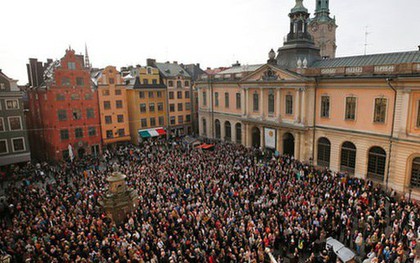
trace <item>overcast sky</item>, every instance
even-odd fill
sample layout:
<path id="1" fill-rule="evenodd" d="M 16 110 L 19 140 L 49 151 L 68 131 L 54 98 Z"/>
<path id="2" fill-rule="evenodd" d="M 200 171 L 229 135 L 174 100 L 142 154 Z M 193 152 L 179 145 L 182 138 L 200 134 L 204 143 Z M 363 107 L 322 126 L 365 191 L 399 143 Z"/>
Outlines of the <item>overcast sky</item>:
<path id="1" fill-rule="evenodd" d="M 47 58 L 60 59 L 64 54 L 65 50 L 69 45 L 79 53 L 84 52 L 85 41 L 87 43 L 90 59 L 94 67 L 104 67 L 108 65 L 122 66 L 139 64 L 145 65 L 147 58 L 155 58 L 159 61 L 177 61 L 184 63 L 200 63 L 202 68 L 211 67 L 228 66 L 238 59 L 242 64 L 266 63 L 268 51 L 272 48 L 277 49 L 282 46 L 283 38 L 289 31 L 288 14 L 294 5 L 295 0 L 147 0 L 112 1 L 106 0 L 75 0 L 69 1 L 47 0 L 16 0 L 2 2 L 0 20 L 2 35 L 0 42 L 0 67 L 8 76 L 19 80 L 19 84 L 27 84 L 26 64 L 29 58 L 37 58 L 43 61 Z M 361 55 L 364 51 L 366 25 L 369 31 L 367 54 L 399 51 L 416 50 L 420 42 L 420 0 L 330 0 L 331 15 L 336 16 L 337 26 L 337 56 Z M 304 0 L 305 5 L 313 14 L 315 6 L 315 0 Z"/>

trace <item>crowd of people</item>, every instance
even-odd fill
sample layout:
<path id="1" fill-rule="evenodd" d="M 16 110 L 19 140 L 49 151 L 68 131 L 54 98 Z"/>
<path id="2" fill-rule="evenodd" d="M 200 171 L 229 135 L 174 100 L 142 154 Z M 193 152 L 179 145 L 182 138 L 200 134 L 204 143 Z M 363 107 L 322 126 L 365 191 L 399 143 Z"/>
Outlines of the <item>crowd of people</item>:
<path id="1" fill-rule="evenodd" d="M 11 255 L 15 262 L 238 262 L 265 262 L 268 258 L 264 250 L 268 247 L 279 261 L 288 258 L 292 262 L 335 262 L 335 254 L 324 251 L 326 238 L 333 237 L 352 249 L 366 262 L 414 262 L 420 234 L 419 205 L 402 197 L 389 196 L 371 182 L 324 170 L 302 163 L 289 156 L 262 155 L 259 150 L 231 144 L 218 143 L 212 151 L 184 147 L 182 143 L 154 140 L 144 143 L 142 147 L 125 146 L 113 151 L 107 151 L 100 157 L 92 157 L 52 165 L 30 166 L 15 172 L 14 177 L 24 177 L 26 181 L 9 184 L 4 189 L 6 198 L 1 216 L 0 249 Z M 108 218 L 99 204 L 107 188 L 106 178 L 112 170 L 113 162 L 118 162 L 120 171 L 127 176 L 127 184 L 139 192 L 138 209 L 128 215 L 125 223 L 117 225 Z"/>

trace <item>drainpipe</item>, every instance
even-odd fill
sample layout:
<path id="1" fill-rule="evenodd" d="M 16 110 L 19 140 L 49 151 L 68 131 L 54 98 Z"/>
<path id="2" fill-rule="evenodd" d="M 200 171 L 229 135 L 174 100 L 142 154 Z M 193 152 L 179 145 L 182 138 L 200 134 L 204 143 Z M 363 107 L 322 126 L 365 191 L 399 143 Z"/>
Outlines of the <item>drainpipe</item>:
<path id="1" fill-rule="evenodd" d="M 394 99 L 393 108 L 392 127 L 391 132 L 389 140 L 389 152 L 388 163 L 386 181 L 385 180 L 386 187 L 386 191 L 388 191 L 388 183 L 390 175 L 390 166 L 391 162 L 392 150 L 394 134 L 396 110 L 397 91 L 393 85 L 390 83 L 394 80 L 391 78 L 386 78 L 387 85 L 394 91 Z"/>
<path id="2" fill-rule="evenodd" d="M 210 75 L 208 80 L 209 86 L 210 84 L 210 88 L 211 108 L 211 128 L 212 138 L 215 139 L 215 135 L 214 122 L 214 116 L 213 99 L 213 92 L 212 75 Z"/>
<path id="3" fill-rule="evenodd" d="M 314 164 L 315 150 L 315 138 L 316 120 L 316 116 L 317 98 L 317 91 L 319 83 L 319 81 L 318 77 L 315 77 L 315 90 L 314 101 L 313 118 L 313 139 L 312 156 L 312 164 Z"/>

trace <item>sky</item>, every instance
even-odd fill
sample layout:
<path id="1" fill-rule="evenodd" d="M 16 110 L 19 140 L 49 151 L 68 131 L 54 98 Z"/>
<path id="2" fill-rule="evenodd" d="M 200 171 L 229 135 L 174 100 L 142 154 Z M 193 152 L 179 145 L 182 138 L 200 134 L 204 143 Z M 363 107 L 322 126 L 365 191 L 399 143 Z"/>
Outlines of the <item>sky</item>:
<path id="1" fill-rule="evenodd" d="M 90 60 L 94 67 L 138 65 L 146 65 L 146 58 L 155 58 L 158 62 L 175 61 L 186 64 L 199 63 L 203 69 L 210 67 L 229 66 L 238 60 L 241 64 L 256 64 L 265 63 L 270 49 L 276 50 L 283 45 L 283 39 L 289 29 L 289 21 L 288 14 L 296 2 L 292 0 L 137 0 L 112 1 L 108 0 L 74 0 L 70 1 L 48 0 L 16 0 L 3 2 L 0 22 L 2 34 L 0 40 L 0 69 L 11 78 L 18 79 L 21 86 L 27 83 L 26 64 L 29 58 L 37 58 L 44 62 L 47 58 L 58 59 L 64 56 L 65 51 L 70 45 L 78 54 L 83 52 L 87 43 Z M 420 17 L 418 13 L 420 6 L 420 0 L 330 0 L 331 16 L 335 16 L 338 25 L 337 34 L 337 56 L 363 55 L 365 47 L 365 34 L 367 26 L 368 37 L 367 54 L 402 51 L 417 50 L 420 43 Z M 304 4 L 313 15 L 315 7 L 315 0 L 304 0 Z"/>

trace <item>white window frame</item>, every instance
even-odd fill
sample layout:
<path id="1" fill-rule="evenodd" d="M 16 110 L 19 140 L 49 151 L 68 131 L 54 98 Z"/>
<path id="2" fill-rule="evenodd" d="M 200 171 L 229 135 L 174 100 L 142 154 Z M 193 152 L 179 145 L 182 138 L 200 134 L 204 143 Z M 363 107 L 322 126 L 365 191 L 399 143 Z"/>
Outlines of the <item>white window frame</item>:
<path id="1" fill-rule="evenodd" d="M 388 121 L 388 115 L 389 103 L 389 99 L 388 97 L 384 95 L 382 95 L 374 97 L 373 102 L 373 109 L 372 120 L 373 124 L 378 125 L 387 125 Z M 379 122 L 375 122 L 375 113 L 376 103 L 376 99 L 386 99 L 385 117 L 385 118 L 383 123 Z"/>
<path id="2" fill-rule="evenodd" d="M 9 131 L 19 131 L 23 130 L 23 125 L 21 116 L 9 116 L 8 119 Z M 20 127 L 21 125 L 20 129 L 13 130 L 11 127 L 10 119 L 13 118 L 17 118 L 15 117 L 19 118 L 20 122 Z"/>
<path id="3" fill-rule="evenodd" d="M 0 151 L 0 155 L 4 155 L 9 153 L 8 145 L 7 140 L 8 139 L 1 139 L 0 142 L 3 141 L 5 141 L 6 145 L 6 152 L 2 153 Z"/>
<path id="4" fill-rule="evenodd" d="M 18 138 L 13 138 L 11 139 L 12 143 L 13 152 L 22 152 L 26 151 L 26 148 L 25 141 L 24 137 L 16 137 Z M 19 151 L 15 150 L 15 148 L 14 141 L 19 139 L 22 139 L 23 141 L 23 150 L 17 150 Z"/>
<path id="5" fill-rule="evenodd" d="M 331 117 L 331 96 L 328 94 L 321 94 L 320 99 L 319 112 L 321 120 L 322 119 L 330 119 Z M 323 97 L 328 97 L 329 101 L 328 116 L 322 116 L 322 101 Z"/>
<path id="6" fill-rule="evenodd" d="M 351 94 L 344 96 L 344 121 L 348 121 L 353 122 L 357 121 L 358 113 L 357 115 L 358 109 L 358 104 L 359 98 L 356 96 L 352 94 Z M 350 119 L 347 119 L 346 116 L 347 100 L 350 96 L 350 98 L 354 98 L 356 99 L 355 108 L 355 116 L 354 120 Z"/>
<path id="7" fill-rule="evenodd" d="M 15 110 L 20 109 L 19 100 L 17 99 L 6 99 L 5 101 L 5 105 L 7 110 Z M 9 108 L 7 104 L 8 102 L 9 101 L 16 101 L 17 103 L 17 108 Z"/>
<path id="8" fill-rule="evenodd" d="M 0 130 L 0 132 L 5 132 L 6 130 L 5 123 L 4 122 L 4 118 L 2 117 L 0 117 L 0 121 L 1 121 L 3 125 L 1 126 L 3 126 L 3 130 Z"/>

